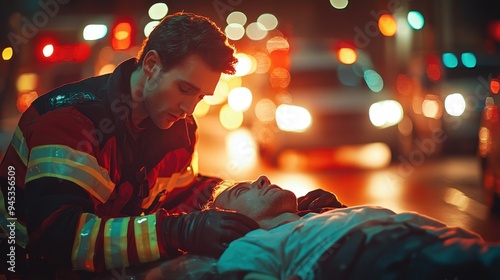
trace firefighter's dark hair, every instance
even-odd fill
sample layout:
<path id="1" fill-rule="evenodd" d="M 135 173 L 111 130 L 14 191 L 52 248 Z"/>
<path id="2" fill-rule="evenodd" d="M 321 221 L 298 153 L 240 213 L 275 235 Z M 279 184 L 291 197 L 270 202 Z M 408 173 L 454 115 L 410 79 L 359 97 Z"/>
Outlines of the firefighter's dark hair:
<path id="1" fill-rule="evenodd" d="M 167 71 L 180 63 L 187 57 L 193 54 L 199 55 L 212 70 L 227 74 L 234 74 L 237 60 L 234 54 L 234 47 L 229 44 L 226 36 L 215 23 L 206 17 L 190 13 L 180 12 L 165 17 L 153 30 L 147 38 L 145 39 L 136 59 L 138 67 L 142 64 L 146 53 L 151 50 L 157 51 L 161 59 L 163 66 L 163 70 Z"/>

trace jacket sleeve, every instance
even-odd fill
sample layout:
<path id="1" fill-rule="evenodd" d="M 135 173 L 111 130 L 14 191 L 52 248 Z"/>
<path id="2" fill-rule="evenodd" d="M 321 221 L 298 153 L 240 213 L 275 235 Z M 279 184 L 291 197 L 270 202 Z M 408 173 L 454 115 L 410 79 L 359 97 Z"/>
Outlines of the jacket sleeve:
<path id="1" fill-rule="evenodd" d="M 45 256 L 51 261 L 65 267 L 71 267 L 75 269 L 99 272 L 115 268 L 132 266 L 153 261 L 177 256 L 178 252 L 166 252 L 159 244 L 157 218 L 158 213 L 142 216 L 110 218 L 106 217 L 99 217 L 93 214 L 91 200 L 85 198 L 86 194 L 66 182 L 58 182 L 59 186 L 39 188 L 31 188 L 27 196 L 34 198 L 27 201 L 31 204 L 27 212 L 30 236 L 30 249 Z M 50 185 L 56 180 L 49 178 L 43 178 L 44 186 Z M 54 190 L 62 187 L 63 184 L 66 191 L 53 192 L 46 189 Z M 73 193 L 68 193 L 68 189 L 73 189 Z"/>

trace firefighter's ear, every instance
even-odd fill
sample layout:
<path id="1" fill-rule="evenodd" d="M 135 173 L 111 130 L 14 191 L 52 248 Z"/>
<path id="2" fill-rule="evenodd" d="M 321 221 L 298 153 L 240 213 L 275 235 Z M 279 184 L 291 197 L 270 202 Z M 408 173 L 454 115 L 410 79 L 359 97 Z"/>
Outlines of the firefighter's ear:
<path id="1" fill-rule="evenodd" d="M 146 74 L 146 75 L 150 76 L 155 72 L 157 67 L 159 67 L 160 62 L 158 53 L 154 50 L 149 50 L 146 54 L 143 61 L 143 70 Z"/>

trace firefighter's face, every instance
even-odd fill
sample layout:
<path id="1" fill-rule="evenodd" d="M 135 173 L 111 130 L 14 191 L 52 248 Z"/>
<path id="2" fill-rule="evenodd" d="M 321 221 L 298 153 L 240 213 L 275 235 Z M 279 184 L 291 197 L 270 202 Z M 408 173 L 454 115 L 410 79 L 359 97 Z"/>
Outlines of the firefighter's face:
<path id="1" fill-rule="evenodd" d="M 221 76 L 220 72 L 214 71 L 197 55 L 190 55 L 182 62 L 167 71 L 163 70 L 158 56 L 155 64 L 145 65 L 150 68 L 145 71 L 146 75 L 146 79 L 143 92 L 143 105 L 145 112 L 152 120 L 159 129 L 168 129 L 177 121 L 193 113 L 197 104 L 205 96 L 212 95 Z"/>

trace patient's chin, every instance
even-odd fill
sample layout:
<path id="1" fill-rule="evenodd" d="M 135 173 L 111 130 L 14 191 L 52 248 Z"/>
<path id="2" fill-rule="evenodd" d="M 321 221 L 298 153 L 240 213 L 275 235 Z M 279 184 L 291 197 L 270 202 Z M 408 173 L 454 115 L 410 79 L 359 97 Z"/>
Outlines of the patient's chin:
<path id="1" fill-rule="evenodd" d="M 294 193 L 288 190 L 282 190 L 274 196 L 274 198 L 272 204 L 271 203 L 272 208 L 281 210 L 283 212 L 296 212 L 297 206 L 297 199 Z"/>

